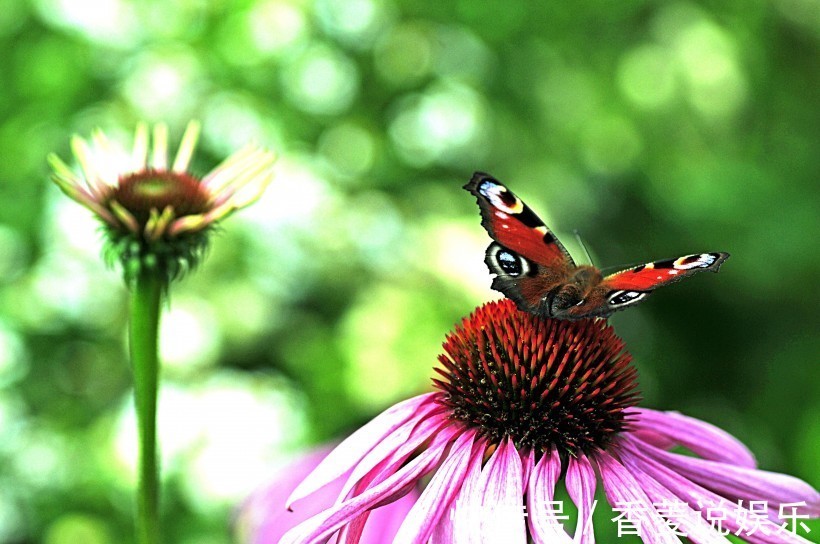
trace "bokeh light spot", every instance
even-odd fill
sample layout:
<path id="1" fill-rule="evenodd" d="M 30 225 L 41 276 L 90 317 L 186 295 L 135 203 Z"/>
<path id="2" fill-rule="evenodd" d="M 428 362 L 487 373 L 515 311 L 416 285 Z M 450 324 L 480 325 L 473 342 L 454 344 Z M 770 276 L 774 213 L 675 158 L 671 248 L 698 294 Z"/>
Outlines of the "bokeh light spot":
<path id="1" fill-rule="evenodd" d="M 364 174 L 372 167 L 376 152 L 376 142 L 371 132 L 357 124 L 346 122 L 334 126 L 325 131 L 320 138 L 318 147 L 321 154 L 334 168 L 338 173 L 347 176 L 359 176 Z"/>
<path id="2" fill-rule="evenodd" d="M 207 97 L 208 108 L 203 112 L 203 145 L 226 157 L 251 141 L 267 146 L 275 150 L 281 149 L 278 123 L 275 117 L 261 111 L 262 105 L 243 94 L 232 92 L 223 92 Z"/>
<path id="3" fill-rule="evenodd" d="M 304 14 L 297 6 L 290 2 L 277 0 L 270 0 L 256 3 L 247 13 L 247 22 L 252 40 L 260 52 L 275 54 L 298 42 L 306 35 L 307 25 Z"/>
<path id="4" fill-rule="evenodd" d="M 221 343 L 217 320 L 211 307 L 202 301 L 177 296 L 169 310 L 163 314 L 160 329 L 160 354 L 164 365 L 180 370 L 203 367 L 213 363 L 219 355 Z"/>
<path id="5" fill-rule="evenodd" d="M 15 538 L 21 531 L 23 524 L 23 515 L 15 505 L 13 496 L 8 496 L 6 491 L 0 491 L 0 538 L 5 542 L 13 542 L 18 539 Z"/>
<path id="6" fill-rule="evenodd" d="M 140 36 L 138 23 L 131 3 L 120 0 L 97 0 L 93 1 L 55 0 L 37 0 L 35 4 L 39 13 L 45 20 L 57 25 L 76 30 L 92 40 L 113 45 L 132 45 Z"/>
<path id="7" fill-rule="evenodd" d="M 259 484 L 259 475 L 304 439 L 304 412 L 292 394 L 280 381 L 263 376 L 242 375 L 229 372 L 212 373 L 205 382 L 182 387 L 167 380 L 159 394 L 158 427 L 164 478 L 181 477 L 189 504 L 204 512 L 235 504 Z M 124 405 L 118 421 L 113 446 L 123 470 L 119 475 L 129 485 L 135 481 L 136 467 L 135 416 L 130 398 Z"/>
<path id="8" fill-rule="evenodd" d="M 388 9 L 382 0 L 315 0 L 314 7 L 319 23 L 328 33 L 337 37 L 342 41 L 353 47 L 360 48 L 368 47 L 388 21 Z"/>
<path id="9" fill-rule="evenodd" d="M 451 78 L 470 83 L 479 87 L 486 82 L 492 67 L 492 53 L 478 35 L 468 28 L 460 25 L 436 26 L 433 41 L 435 45 L 433 52 L 433 72 L 444 78 Z"/>
<path id="10" fill-rule="evenodd" d="M 351 400 L 359 404 L 362 408 L 373 409 L 387 405 L 399 398 L 416 394 L 421 386 L 429 383 L 429 369 L 440 349 L 442 322 L 441 316 L 437 314 L 436 301 L 420 297 L 412 290 L 404 290 L 388 285 L 376 285 L 348 311 L 341 325 L 341 341 L 347 360 L 345 383 Z"/>
<path id="11" fill-rule="evenodd" d="M 678 43 L 677 53 L 689 90 L 689 100 L 704 116 L 722 118 L 737 112 L 746 100 L 746 83 L 735 58 L 733 45 L 727 33 L 712 23 L 705 21 L 700 21 L 683 32 Z"/>
<path id="12" fill-rule="evenodd" d="M 243 211 L 242 219 L 250 222 L 261 228 L 260 236 L 272 236 L 281 225 L 296 224 L 307 227 L 315 226 L 316 214 L 334 198 L 326 179 L 318 174 L 308 158 L 296 155 L 284 155 L 276 163 L 276 179 L 257 203 Z"/>
<path id="13" fill-rule="evenodd" d="M 405 161 L 416 166 L 423 166 L 432 162 L 449 163 L 455 161 L 459 163 L 473 162 L 481 157 L 489 114 L 481 96 L 472 88 L 453 82 L 440 82 L 422 95 L 412 96 L 399 105 L 397 113 L 389 127 L 389 134 L 397 150 Z"/>
<path id="14" fill-rule="evenodd" d="M 179 119 L 185 117 L 195 101 L 197 93 L 206 85 L 205 77 L 197 57 L 188 49 L 179 47 L 172 50 L 158 51 L 150 51 L 138 57 L 128 71 L 123 87 L 123 94 L 145 118 L 151 119 L 159 116 L 168 119 Z"/>
<path id="15" fill-rule="evenodd" d="M 355 64 L 339 50 L 325 44 L 316 44 L 294 58 L 282 73 L 282 83 L 287 98 L 297 107 L 309 113 L 322 114 L 337 114 L 346 110 L 354 99 L 358 90 L 359 76 Z"/>
<path id="16" fill-rule="evenodd" d="M 390 83 L 400 86 L 408 86 L 419 81 L 429 73 L 432 65 L 432 46 L 430 32 L 426 31 L 421 25 L 409 23 L 403 23 L 390 30 L 377 42 L 374 52 L 374 63 L 379 76 Z"/>
<path id="17" fill-rule="evenodd" d="M 98 518 L 85 514 L 69 513 L 59 517 L 49 526 L 44 539 L 44 544 L 108 544 L 112 542 L 108 529 L 103 521 Z"/>
<path id="18" fill-rule="evenodd" d="M 645 44 L 630 51 L 621 59 L 618 69 L 618 82 L 621 92 L 634 104 L 645 109 L 654 109 L 667 105 L 674 99 L 676 91 L 676 75 L 673 60 L 665 48 L 657 45 Z"/>
<path id="19" fill-rule="evenodd" d="M 418 244 L 413 244 L 412 249 L 419 253 L 414 256 L 414 261 L 429 271 L 431 277 L 441 277 L 450 282 L 454 289 L 466 293 L 476 300 L 484 300 L 497 298 L 497 293 L 491 290 L 486 266 L 482 260 L 488 243 L 486 235 L 474 228 L 474 220 L 455 224 L 451 218 L 430 221 L 424 227 Z"/>
<path id="20" fill-rule="evenodd" d="M 386 194 L 371 190 L 360 194 L 349 200 L 343 208 L 336 210 L 332 223 L 337 226 L 336 230 L 354 249 L 369 270 L 391 273 L 398 267 L 406 265 L 403 259 L 404 255 L 400 249 L 404 239 L 406 227 L 400 213 L 396 208 L 395 204 Z"/>

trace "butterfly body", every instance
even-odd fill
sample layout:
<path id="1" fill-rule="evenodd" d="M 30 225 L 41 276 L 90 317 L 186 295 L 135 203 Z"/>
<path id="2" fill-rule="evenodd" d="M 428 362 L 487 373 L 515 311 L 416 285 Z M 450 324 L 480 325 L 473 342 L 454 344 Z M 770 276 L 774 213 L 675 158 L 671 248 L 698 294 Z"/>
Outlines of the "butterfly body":
<path id="1" fill-rule="evenodd" d="M 596 267 L 589 265 L 576 265 L 570 255 L 553 234 L 524 202 L 497 180 L 484 173 L 476 172 L 465 188 L 476 196 L 482 214 L 482 224 L 494 241 L 487 249 L 485 262 L 494 276 L 492 287 L 514 301 L 521 310 L 544 316 L 563 319 L 577 319 L 593 317 L 607 317 L 612 313 L 641 301 L 656 288 L 679 280 L 702 270 L 716 271 L 730 255 L 720 252 L 695 254 L 645 264 L 605 276 Z"/>

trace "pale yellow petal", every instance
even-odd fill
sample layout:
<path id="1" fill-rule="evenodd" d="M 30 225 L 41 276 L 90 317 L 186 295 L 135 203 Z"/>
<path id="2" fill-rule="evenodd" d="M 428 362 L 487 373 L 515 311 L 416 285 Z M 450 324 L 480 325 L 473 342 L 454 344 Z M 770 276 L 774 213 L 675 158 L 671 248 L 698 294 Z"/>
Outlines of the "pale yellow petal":
<path id="1" fill-rule="evenodd" d="M 111 209 L 121 223 L 133 233 L 139 233 L 139 225 L 136 219 L 129 211 L 116 201 L 112 201 L 109 205 Z"/>
<path id="2" fill-rule="evenodd" d="M 183 172 L 187 169 L 195 147 L 201 130 L 201 124 L 197 121 L 193 120 L 188 123 L 183 136 L 173 165 L 172 170 L 176 172 Z"/>
<path id="3" fill-rule="evenodd" d="M 133 151 L 132 152 L 132 164 L 131 166 L 134 171 L 147 168 L 148 141 L 148 129 L 146 124 L 142 122 L 138 123 L 135 131 Z"/>

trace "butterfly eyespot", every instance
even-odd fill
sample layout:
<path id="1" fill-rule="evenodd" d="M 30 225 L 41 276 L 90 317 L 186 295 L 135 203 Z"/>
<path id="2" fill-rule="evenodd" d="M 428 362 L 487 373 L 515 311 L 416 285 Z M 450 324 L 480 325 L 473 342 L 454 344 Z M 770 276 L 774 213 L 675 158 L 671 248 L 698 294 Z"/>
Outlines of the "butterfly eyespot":
<path id="1" fill-rule="evenodd" d="M 524 208 L 523 202 L 505 187 L 488 180 L 485 180 L 479 185 L 478 190 L 490 203 L 491 205 L 497 209 L 510 214 L 518 214 L 522 212 Z"/>
<path id="2" fill-rule="evenodd" d="M 713 265 L 720 255 L 709 253 L 705 253 L 703 254 L 697 254 L 681 257 L 674 261 L 673 264 L 674 269 L 681 270 L 686 270 L 694 268 L 706 268 Z"/>
<path id="3" fill-rule="evenodd" d="M 523 272 L 522 260 L 518 257 L 510 253 L 502 251 L 496 255 L 496 259 L 499 266 L 503 271 L 512 276 L 517 276 L 522 274 Z"/>
<path id="4" fill-rule="evenodd" d="M 496 274 L 516 277 L 528 274 L 530 271 L 530 266 L 527 260 L 515 253 L 504 248 L 498 244 L 494 244 L 488 250 L 490 261 L 495 269 Z"/>
<path id="5" fill-rule="evenodd" d="M 639 301 L 649 294 L 648 292 L 636 291 L 621 290 L 610 293 L 608 300 L 608 304 L 611 306 L 620 306 L 634 303 Z"/>

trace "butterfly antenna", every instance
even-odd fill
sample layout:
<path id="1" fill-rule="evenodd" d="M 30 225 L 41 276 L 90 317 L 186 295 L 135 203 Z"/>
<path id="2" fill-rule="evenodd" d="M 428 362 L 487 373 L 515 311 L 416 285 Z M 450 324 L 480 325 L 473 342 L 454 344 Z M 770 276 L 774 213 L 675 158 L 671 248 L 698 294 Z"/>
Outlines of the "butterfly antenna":
<path id="1" fill-rule="evenodd" d="M 589 264 L 593 264 L 593 260 L 589 251 L 580 234 L 579 230 L 577 228 L 573 231 L 578 242 L 585 254 Z"/>

